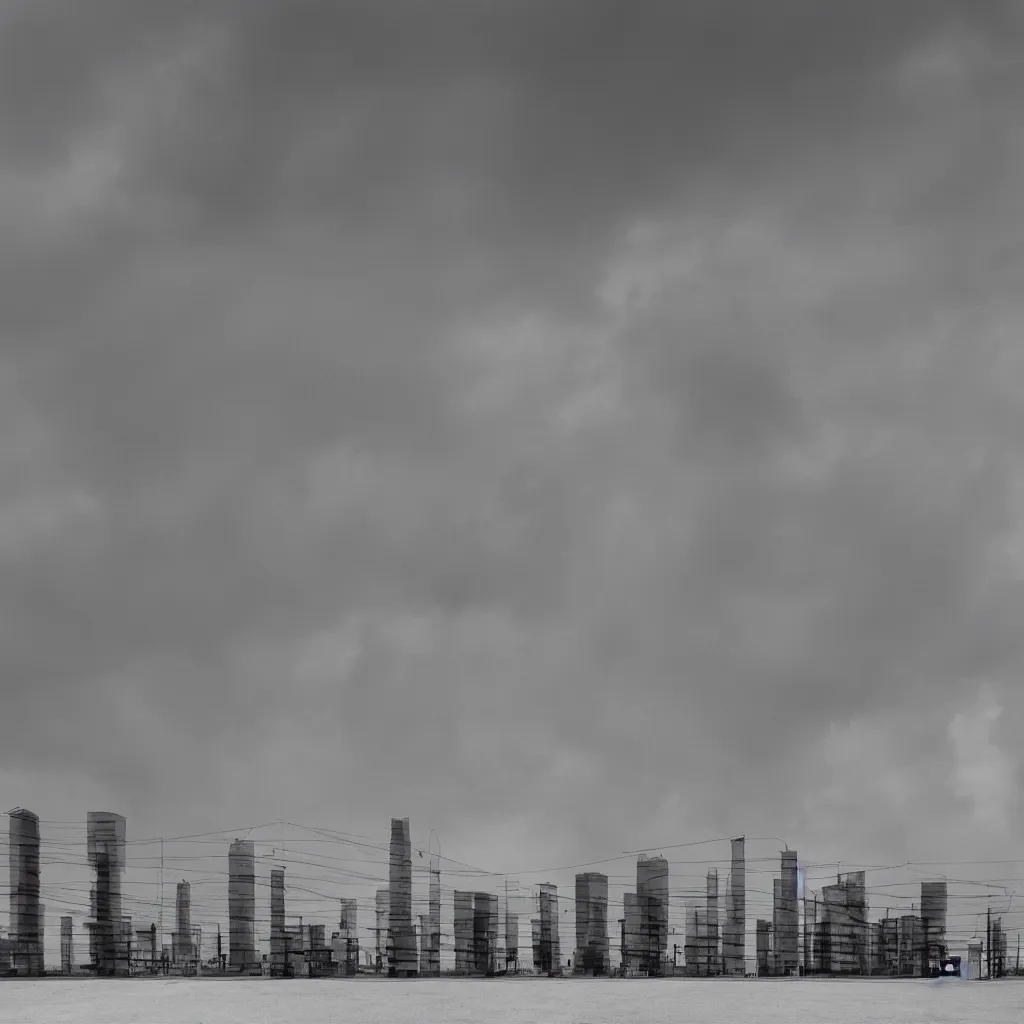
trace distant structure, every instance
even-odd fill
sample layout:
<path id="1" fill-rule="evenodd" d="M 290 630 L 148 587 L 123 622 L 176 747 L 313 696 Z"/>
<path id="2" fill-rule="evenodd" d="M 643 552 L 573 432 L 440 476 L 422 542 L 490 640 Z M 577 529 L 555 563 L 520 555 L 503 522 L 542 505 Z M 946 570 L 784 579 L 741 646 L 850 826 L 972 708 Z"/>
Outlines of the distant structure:
<path id="1" fill-rule="evenodd" d="M 271 897 L 270 966 L 271 977 L 281 978 L 289 975 L 291 966 L 288 962 L 288 940 L 285 927 L 285 867 L 278 867 L 271 870 Z"/>
<path id="2" fill-rule="evenodd" d="M 470 971 L 473 954 L 474 930 L 474 893 L 456 890 L 454 894 L 454 925 L 455 969 L 457 974 L 466 974 Z"/>
<path id="3" fill-rule="evenodd" d="M 357 900 L 344 898 L 340 902 L 339 931 L 332 936 L 336 961 L 339 973 L 348 976 L 354 975 L 358 972 L 359 951 L 357 921 Z"/>
<path id="4" fill-rule="evenodd" d="M 497 895 L 477 891 L 474 895 L 473 922 L 473 945 L 471 973 L 488 976 L 495 974 L 496 967 L 498 904 Z"/>
<path id="5" fill-rule="evenodd" d="M 126 821 L 123 816 L 103 811 L 90 811 L 87 815 L 87 851 L 89 864 L 96 874 L 96 882 L 91 894 L 92 919 L 86 922 L 86 927 L 90 932 L 90 954 L 96 973 L 103 976 L 126 975 L 129 971 L 128 949 L 131 932 L 125 933 L 125 921 L 122 911 L 122 877 L 125 865 Z"/>
<path id="6" fill-rule="evenodd" d="M 156 974 L 161 968 L 157 948 L 157 927 L 154 922 L 149 927 L 136 929 L 134 933 L 135 941 L 132 953 L 132 957 L 137 973 L 140 969 L 143 973 Z"/>
<path id="7" fill-rule="evenodd" d="M 726 903 L 727 915 L 723 946 L 723 954 L 725 973 L 734 976 L 743 976 L 746 971 L 745 958 L 746 952 L 745 849 L 745 838 L 741 837 L 731 840 L 731 869 L 729 879 L 729 896 Z"/>
<path id="8" fill-rule="evenodd" d="M 376 969 L 378 973 L 386 971 L 388 967 L 389 904 L 389 888 L 376 889 L 375 898 L 375 949 Z"/>
<path id="9" fill-rule="evenodd" d="M 719 944 L 718 939 L 719 919 L 718 873 L 716 868 L 712 868 L 707 871 L 706 882 L 706 911 L 707 917 L 706 940 L 706 952 L 707 974 L 712 976 L 720 974 Z"/>
<path id="10" fill-rule="evenodd" d="M 43 952 L 43 916 L 40 904 L 40 836 L 38 815 L 19 807 L 9 813 L 10 935 L 13 968 L 20 976 L 36 976 L 44 973 Z"/>
<path id="11" fill-rule="evenodd" d="M 506 965 L 517 965 L 519 957 L 519 927 L 518 914 L 514 913 L 511 906 L 507 904 L 505 925 L 506 939 Z"/>
<path id="12" fill-rule="evenodd" d="M 937 970 L 944 952 L 946 940 L 947 886 L 946 881 L 927 881 L 921 883 L 920 904 L 920 914 L 924 947 L 921 958 L 921 974 L 927 977 L 931 968 Z"/>
<path id="13" fill-rule="evenodd" d="M 664 971 L 668 946 L 668 919 L 669 875 L 667 861 L 662 857 L 639 857 L 637 864 L 637 895 L 643 922 L 643 946 L 641 954 L 647 974 L 651 976 L 660 976 Z"/>
<path id="14" fill-rule="evenodd" d="M 869 947 L 869 972 L 876 976 L 892 976 L 898 973 L 898 936 L 897 927 L 898 923 L 896 918 L 885 918 L 872 923 Z"/>
<path id="15" fill-rule="evenodd" d="M 229 964 L 234 971 L 247 972 L 259 964 L 255 940 L 255 849 L 252 841 L 234 839 L 229 848 L 228 863 Z"/>
<path id="16" fill-rule="evenodd" d="M 74 969 L 73 932 L 73 922 L 71 916 L 61 916 L 61 974 L 70 975 Z"/>
<path id="17" fill-rule="evenodd" d="M 919 976 L 923 970 L 924 931 L 921 918 L 915 914 L 901 916 L 898 920 L 898 967 L 900 976 Z"/>
<path id="18" fill-rule="evenodd" d="M 772 923 L 763 919 L 758 919 L 756 923 L 756 946 L 757 972 L 759 976 L 766 976 L 774 973 L 774 966 L 772 958 Z"/>
<path id="19" fill-rule="evenodd" d="M 815 973 L 815 930 L 817 914 L 817 898 L 813 895 L 809 896 L 806 887 L 803 894 L 803 959 L 802 970 L 805 975 L 811 975 Z"/>
<path id="20" fill-rule="evenodd" d="M 430 912 L 417 916 L 419 948 L 419 974 L 424 977 L 428 976 L 429 972 L 430 928 Z"/>
<path id="21" fill-rule="evenodd" d="M 604 976 L 610 974 L 610 961 L 607 914 L 608 910 L 608 877 L 595 871 L 575 875 L 576 947 L 574 973 L 598 976 Z"/>
<path id="22" fill-rule="evenodd" d="M 708 977 L 711 973 L 711 963 L 709 953 L 709 943 L 708 939 L 709 931 L 708 915 L 706 907 L 696 907 L 694 912 L 695 920 L 695 932 L 697 944 L 697 976 Z"/>
<path id="23" fill-rule="evenodd" d="M 822 889 L 823 902 L 820 908 L 815 907 L 814 944 L 815 952 L 814 973 L 866 975 L 870 973 L 871 957 L 869 941 L 870 936 L 865 889 L 865 873 L 861 871 L 837 875 L 837 883 Z"/>
<path id="24" fill-rule="evenodd" d="M 797 851 L 787 850 L 781 853 L 781 881 L 777 914 L 777 923 L 774 933 L 777 949 L 776 960 L 778 973 L 783 976 L 796 975 L 798 971 L 799 912 L 798 908 Z"/>
<path id="25" fill-rule="evenodd" d="M 646 961 L 646 944 L 644 915 L 642 911 L 642 899 L 635 893 L 625 893 L 624 898 L 624 911 L 622 965 L 625 973 L 630 974 L 638 972 Z"/>
<path id="26" fill-rule="evenodd" d="M 541 883 L 539 887 L 539 902 L 541 929 L 541 974 L 556 975 L 561 973 L 561 959 L 559 935 L 559 920 L 557 887 L 551 883 Z"/>
<path id="27" fill-rule="evenodd" d="M 991 920 L 991 934 L 988 973 L 990 978 L 1000 978 L 1006 975 L 1007 941 L 1007 934 L 1004 929 L 1001 916 Z"/>
<path id="28" fill-rule="evenodd" d="M 436 977 L 440 976 L 441 911 L 440 859 L 438 855 L 430 855 L 429 905 L 429 920 L 427 968 L 425 973 L 430 976 Z"/>
<path id="29" fill-rule="evenodd" d="M 176 930 L 172 937 L 172 954 L 174 962 L 178 964 L 184 964 L 194 960 L 194 955 L 191 938 L 190 883 L 182 879 L 177 885 L 176 894 Z"/>
<path id="30" fill-rule="evenodd" d="M 412 977 L 418 973 L 416 937 L 412 916 L 412 867 L 409 818 L 391 818 L 391 829 L 389 876 L 388 976 Z"/>
<path id="31" fill-rule="evenodd" d="M 537 973 L 541 972 L 543 960 L 542 949 L 542 924 L 540 918 L 531 918 L 532 960 L 534 969 Z"/>
<path id="32" fill-rule="evenodd" d="M 500 925 L 503 918 L 500 907 L 501 901 L 497 894 L 488 893 L 487 898 L 487 905 L 488 909 L 486 934 L 487 940 L 488 964 L 488 973 L 496 973 L 499 964 L 503 958 L 503 942 Z"/>
<path id="33" fill-rule="evenodd" d="M 685 924 L 684 953 L 685 973 L 689 976 L 696 976 L 698 972 L 698 952 L 697 905 L 692 901 L 687 901 L 685 905 Z"/>

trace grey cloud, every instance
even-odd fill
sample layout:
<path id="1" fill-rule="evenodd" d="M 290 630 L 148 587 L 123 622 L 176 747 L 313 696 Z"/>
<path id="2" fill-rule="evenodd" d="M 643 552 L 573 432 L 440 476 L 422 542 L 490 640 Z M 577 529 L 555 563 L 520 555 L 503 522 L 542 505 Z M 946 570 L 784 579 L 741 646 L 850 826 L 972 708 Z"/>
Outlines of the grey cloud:
<path id="1" fill-rule="evenodd" d="M 805 138 L 848 140 L 893 104 L 878 75 L 914 44 L 958 20 L 996 40 L 1004 19 L 995 5 L 917 3 L 860 5 L 839 11 L 797 0 L 786 4 L 653 4 L 642 9 L 615 4 L 407 5 L 297 3 L 284 6 L 226 3 L 205 5 L 195 26 L 179 7 L 159 10 L 111 1 L 80 8 L 56 4 L 19 5 L 5 38 L 5 116 L 22 158 L 53 163 L 81 133 L 121 115 L 102 101 L 116 84 L 152 97 L 124 125 L 122 187 L 137 207 L 138 231 L 132 251 L 146 240 L 145 210 L 162 209 L 162 235 L 258 239 L 260 225 L 280 225 L 287 216 L 328 225 L 358 246 L 360 236 L 374 235 L 392 265 L 410 262 L 442 288 L 444 265 L 463 267 L 462 305 L 501 299 L 580 307 L 602 244 L 632 220 L 688 195 L 763 185 L 775 165 L 788 177 Z M 163 78 L 139 79 L 149 60 L 209 45 L 198 67 L 169 65 Z M 39 89 L 40 69 L 51 62 L 61 67 L 61 91 Z M 58 253 L 40 271 L 60 270 Z M 13 98 L 35 95 L 29 107 Z"/>
<path id="2" fill-rule="evenodd" d="M 87 213 L 33 236 L 33 209 L 17 222 L 33 258 L 5 249 L 9 293 L 0 330 L 21 400 L 11 417 L 46 435 L 47 481 L 91 494 L 96 510 L 49 544 L 6 554 L 0 601 L 4 762 L 92 775 L 152 832 L 156 818 L 223 825 L 223 805 L 258 819 L 309 811 L 371 827 L 395 810 L 472 840 L 474 824 L 521 823 L 524 863 L 539 849 L 582 860 L 653 839 L 758 831 L 885 851 L 886 831 L 840 831 L 867 804 L 844 796 L 856 759 L 827 754 L 889 720 L 910 731 L 885 766 L 916 790 L 944 767 L 946 723 L 964 701 L 965 680 L 1019 675 L 1019 582 L 1009 569 L 993 577 L 993 547 L 1014 525 L 1020 399 L 1009 352 L 1016 320 L 1014 90 L 1004 71 L 955 78 L 938 106 L 894 81 L 904 56 L 957 23 L 980 34 L 985 59 L 1012 50 L 1016 31 L 994 4 L 649 4 L 385 5 L 210 3 L 194 27 L 177 6 L 97 3 L 21 5 L 21 25 L 3 38 L 3 125 L 17 144 L 17 173 L 44 175 L 93 132 L 123 117 L 122 170 Z M 592 296 L 636 220 L 659 224 L 697 265 L 674 273 L 643 309 L 605 311 Z M 556 414 L 579 390 L 569 370 L 606 348 L 613 415 L 572 432 Z M 926 834 L 949 812 L 926 799 L 878 815 Z M 15 102 L 50 58 L 62 60 L 66 94 L 43 89 L 27 115 Z M 948 111 L 957 143 L 984 142 L 997 124 L 1012 138 L 974 177 L 971 146 L 949 153 Z M 153 64 L 196 46 L 195 65 L 167 63 L 165 104 L 148 100 Z M 5 463 L 0 436 L 1 501 L 28 484 Z M 504 327 L 523 318 L 544 324 L 528 344 Z M 138 88 L 139 110 L 116 101 L 115 80 Z M 279 761 L 263 789 L 252 785 L 271 750 Z M 456 343 L 475 331 L 497 336 L 492 349 Z M 400 733 L 405 757 L 381 754 Z"/>

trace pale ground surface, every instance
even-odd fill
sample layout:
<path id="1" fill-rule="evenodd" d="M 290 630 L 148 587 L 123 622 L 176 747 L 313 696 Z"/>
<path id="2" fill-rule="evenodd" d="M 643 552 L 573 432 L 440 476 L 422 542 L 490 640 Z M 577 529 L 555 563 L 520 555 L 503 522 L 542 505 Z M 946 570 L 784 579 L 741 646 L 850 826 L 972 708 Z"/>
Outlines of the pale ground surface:
<path id="1" fill-rule="evenodd" d="M 700 981 L 547 980 L 366 982 L 326 981 L 209 981 L 155 979 L 134 981 L 9 981 L 0 983 L 0 1024 L 354 1024 L 684 1024 L 969 1024 L 1022 1024 L 1024 1020 L 1024 983 L 804 981 Z"/>

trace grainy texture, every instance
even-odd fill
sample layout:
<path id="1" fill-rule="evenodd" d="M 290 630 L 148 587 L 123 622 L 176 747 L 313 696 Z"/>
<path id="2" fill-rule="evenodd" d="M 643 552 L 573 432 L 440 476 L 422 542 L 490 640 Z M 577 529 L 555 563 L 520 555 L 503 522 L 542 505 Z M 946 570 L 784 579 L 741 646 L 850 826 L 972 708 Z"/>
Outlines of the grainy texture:
<path id="1" fill-rule="evenodd" d="M 569 979 L 558 981 L 498 980 L 487 981 L 419 979 L 399 984 L 368 980 L 323 982 L 147 981 L 126 984 L 16 981 L 0 984 L 0 1024 L 246 1024 L 265 1021 L 311 1024 L 476 1024 L 678 1024 L 895 1024 L 1019 1024 L 1024 984 L 1011 981 L 992 983 L 905 981 L 878 983 L 812 981 L 670 980 L 645 981 Z"/>

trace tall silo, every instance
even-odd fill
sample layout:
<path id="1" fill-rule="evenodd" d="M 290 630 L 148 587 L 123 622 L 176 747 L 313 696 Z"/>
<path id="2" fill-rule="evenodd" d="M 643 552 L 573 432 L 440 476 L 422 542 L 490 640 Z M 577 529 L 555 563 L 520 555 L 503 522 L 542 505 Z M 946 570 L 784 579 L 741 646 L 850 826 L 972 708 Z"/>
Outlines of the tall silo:
<path id="1" fill-rule="evenodd" d="M 229 865 L 228 896 L 229 930 L 229 963 L 232 969 L 245 972 L 258 964 L 255 937 L 255 854 L 253 841 L 235 839 L 230 845 L 228 856 Z"/>

